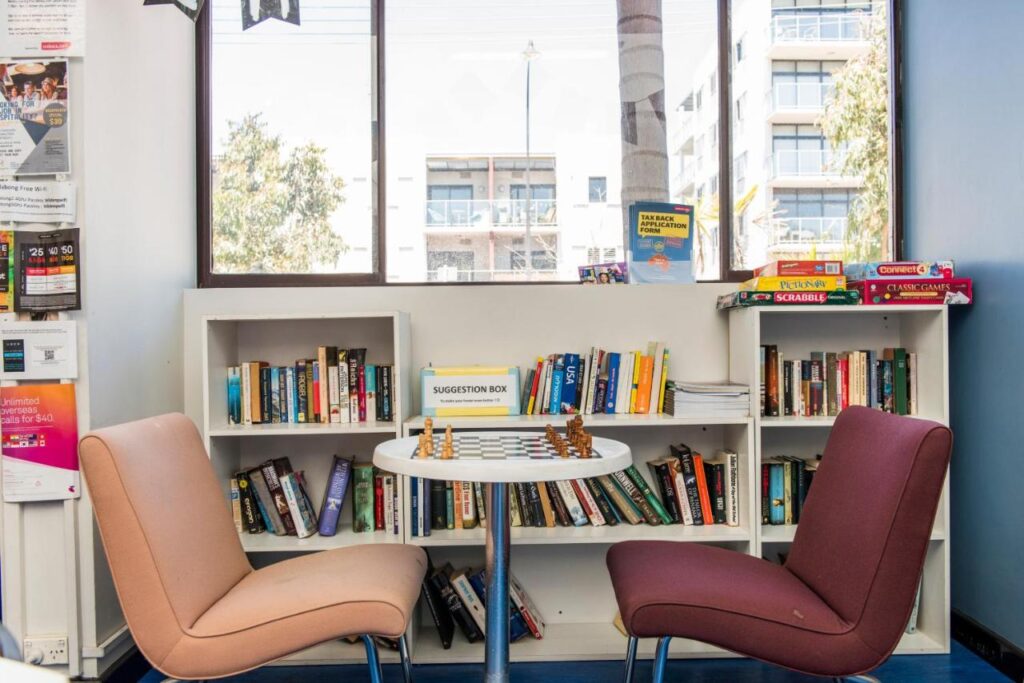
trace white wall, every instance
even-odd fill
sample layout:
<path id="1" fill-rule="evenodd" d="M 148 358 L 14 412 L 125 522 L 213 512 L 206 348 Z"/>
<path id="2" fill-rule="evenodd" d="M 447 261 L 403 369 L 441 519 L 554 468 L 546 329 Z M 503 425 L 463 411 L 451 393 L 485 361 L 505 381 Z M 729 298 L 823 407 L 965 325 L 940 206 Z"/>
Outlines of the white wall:
<path id="1" fill-rule="evenodd" d="M 87 4 L 87 57 L 73 60 L 69 74 L 72 96 L 73 177 L 79 184 L 79 225 L 82 229 L 83 269 L 83 312 L 73 316 L 80 320 L 79 430 L 86 430 L 157 413 L 182 409 L 182 289 L 195 285 L 195 156 L 194 31 L 192 22 L 172 7 L 143 7 L 141 0 L 89 0 Z M 6 506 L 2 551 L 10 566 L 18 565 L 23 582 L 5 585 L 5 611 L 16 615 L 14 627 L 21 637 L 47 633 L 77 635 L 86 656 L 82 661 L 73 650 L 70 673 L 97 676 L 101 657 L 112 658 L 129 642 L 124 637 L 102 645 L 124 625 L 93 524 L 87 497 L 66 511 L 61 503 L 33 504 L 12 512 L 13 505 Z"/>

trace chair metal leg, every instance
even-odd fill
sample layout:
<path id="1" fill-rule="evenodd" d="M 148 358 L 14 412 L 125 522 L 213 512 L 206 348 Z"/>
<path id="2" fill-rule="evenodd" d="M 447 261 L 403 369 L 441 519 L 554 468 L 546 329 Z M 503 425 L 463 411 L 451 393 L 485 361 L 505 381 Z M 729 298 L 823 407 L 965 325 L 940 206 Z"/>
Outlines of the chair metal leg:
<path id="1" fill-rule="evenodd" d="M 412 665 L 406 637 L 404 634 L 398 639 L 399 650 L 403 671 L 404 683 L 412 683 L 413 679 L 412 670 Z"/>
<path id="2" fill-rule="evenodd" d="M 844 677 L 835 677 L 834 680 L 837 683 L 880 683 L 879 679 L 873 676 L 863 674 Z"/>
<path id="3" fill-rule="evenodd" d="M 632 683 L 637 652 L 638 638 L 634 636 L 630 636 L 628 643 L 625 664 L 625 672 L 624 683 Z"/>
<path id="4" fill-rule="evenodd" d="M 383 683 L 383 676 L 377 646 L 372 635 L 362 635 L 367 655 L 367 662 L 370 674 L 371 683 Z"/>
<path id="5" fill-rule="evenodd" d="M 654 662 L 652 683 L 663 683 L 666 668 L 671 637 L 666 636 L 659 639 Z"/>

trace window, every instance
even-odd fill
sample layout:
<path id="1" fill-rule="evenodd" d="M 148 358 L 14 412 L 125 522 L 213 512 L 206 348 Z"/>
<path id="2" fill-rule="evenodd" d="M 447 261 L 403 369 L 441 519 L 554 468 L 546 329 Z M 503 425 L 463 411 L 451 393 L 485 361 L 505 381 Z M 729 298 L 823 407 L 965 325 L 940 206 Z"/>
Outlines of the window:
<path id="1" fill-rule="evenodd" d="M 737 276 L 774 258 L 806 258 L 813 255 L 855 260 L 898 258 L 899 205 L 893 189 L 899 187 L 899 159 L 891 159 L 895 133 L 891 121 L 889 13 L 892 4 L 867 0 L 772 0 L 767 41 L 763 46 L 747 45 L 745 60 L 764 64 L 764 70 L 748 69 L 734 71 L 732 87 L 736 92 L 768 92 L 764 107 L 736 105 L 746 122 L 729 132 L 732 156 L 750 155 L 743 174 L 736 165 L 732 179 L 733 223 L 729 267 Z M 733 31 L 744 31 L 764 20 L 763 11 L 745 0 L 732 0 Z"/>
<path id="2" fill-rule="evenodd" d="M 198 131 L 200 286 L 553 280 L 576 281 L 576 266 L 612 248 L 621 259 L 624 247 L 623 205 L 641 198 L 693 203 L 700 227 L 695 240 L 695 268 L 700 279 L 738 278 L 786 244 L 806 245 L 805 233 L 841 237 L 845 255 L 894 257 L 901 217 L 891 188 L 900 186 L 899 158 L 889 162 L 891 127 L 888 56 L 888 1 L 859 0 L 662 0 L 660 49 L 643 50 L 644 60 L 618 60 L 632 46 L 653 44 L 655 34 L 632 32 L 651 21 L 618 16 L 619 1 L 579 0 L 485 4 L 465 0 L 431 0 L 412 4 L 383 0 L 304 4 L 301 25 L 270 18 L 243 32 L 237 0 L 207 0 L 197 25 L 198 109 L 204 117 Z M 825 190 L 851 193 L 846 203 L 821 200 L 822 211 L 848 210 L 845 229 L 785 230 L 801 239 L 777 239 L 782 212 L 795 208 L 782 190 Z M 660 75 L 664 86 L 623 102 L 636 89 L 619 85 L 656 83 Z M 841 98 L 829 96 L 854 82 L 871 84 Z M 832 107 L 833 100 L 860 107 L 857 117 Z M 665 165 L 642 162 L 665 154 Z"/>

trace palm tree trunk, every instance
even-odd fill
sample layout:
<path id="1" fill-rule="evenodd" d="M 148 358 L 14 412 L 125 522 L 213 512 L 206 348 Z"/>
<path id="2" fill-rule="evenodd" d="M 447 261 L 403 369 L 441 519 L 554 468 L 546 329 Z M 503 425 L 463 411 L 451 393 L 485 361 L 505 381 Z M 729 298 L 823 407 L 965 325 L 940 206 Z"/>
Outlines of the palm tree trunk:
<path id="1" fill-rule="evenodd" d="M 622 154 L 622 199 L 624 247 L 628 250 L 629 240 L 628 210 L 631 203 L 638 200 L 663 201 L 668 199 L 668 165 L 664 81 L 664 61 L 661 0 L 617 0 L 619 52 Z"/>

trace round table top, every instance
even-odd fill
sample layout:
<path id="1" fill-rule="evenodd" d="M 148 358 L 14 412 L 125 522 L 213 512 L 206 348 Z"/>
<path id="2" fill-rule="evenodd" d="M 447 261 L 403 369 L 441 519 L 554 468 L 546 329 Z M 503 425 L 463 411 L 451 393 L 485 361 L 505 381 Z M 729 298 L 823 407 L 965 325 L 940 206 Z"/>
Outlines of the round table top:
<path id="1" fill-rule="evenodd" d="M 437 480 L 471 481 L 484 483 L 553 481 L 592 477 L 624 470 L 633 463 L 629 446 L 621 442 L 605 438 L 592 437 L 593 456 L 589 458 L 570 457 L 564 458 L 556 454 L 539 457 L 524 456 L 510 457 L 494 454 L 483 456 L 441 459 L 436 455 L 422 459 L 416 455 L 418 436 L 383 441 L 376 447 L 372 463 L 381 469 L 398 474 Z M 530 430 L 510 431 L 459 431 L 454 436 L 463 441 L 466 437 L 505 438 L 528 436 L 544 438 L 544 433 Z"/>

